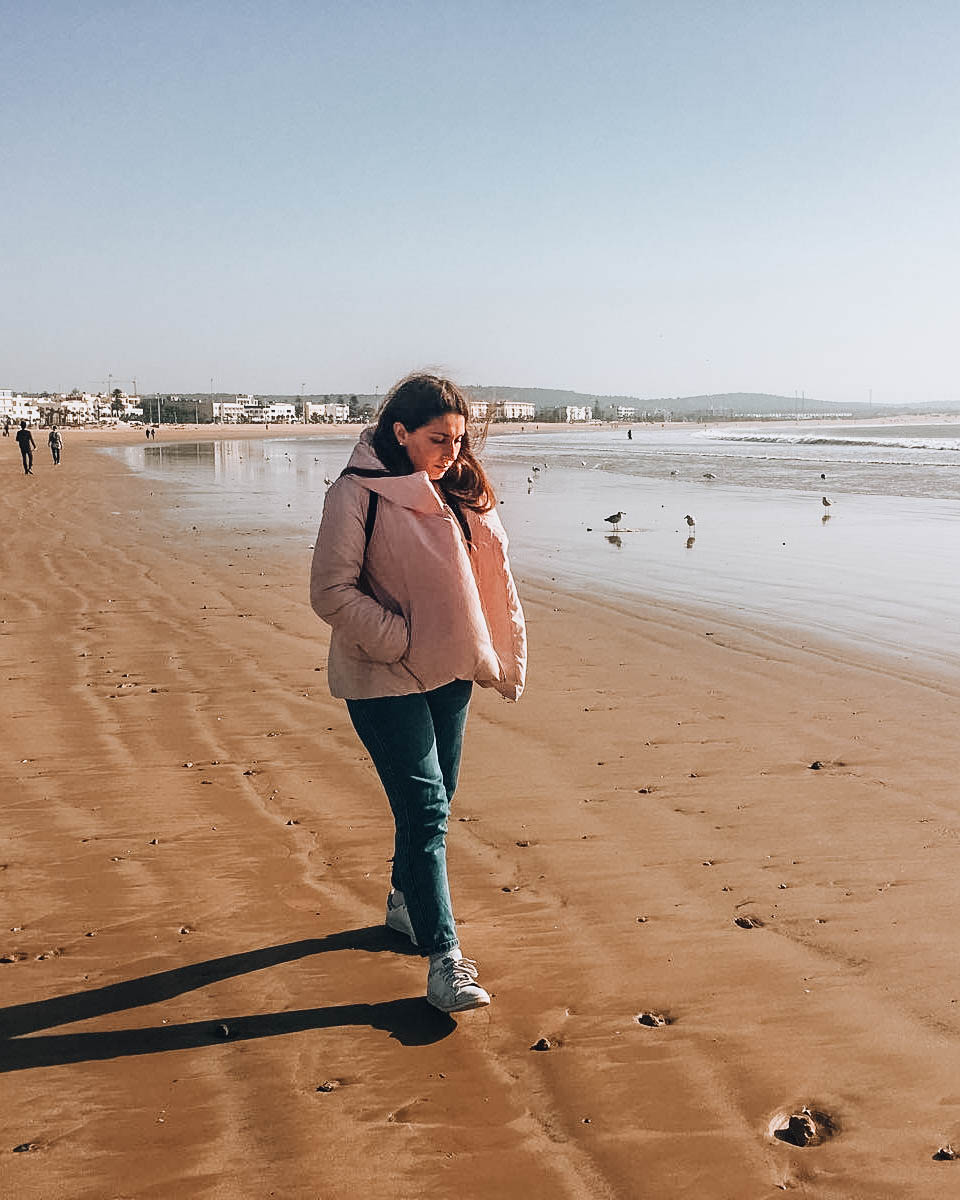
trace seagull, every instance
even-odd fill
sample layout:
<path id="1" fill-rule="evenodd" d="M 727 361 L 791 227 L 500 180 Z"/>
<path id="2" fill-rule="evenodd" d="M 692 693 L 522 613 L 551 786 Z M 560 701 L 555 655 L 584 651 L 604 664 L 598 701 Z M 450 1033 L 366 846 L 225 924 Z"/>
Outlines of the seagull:
<path id="1" fill-rule="evenodd" d="M 695 528 L 695 521 L 694 517 L 689 514 L 687 514 L 684 519 L 686 523 L 691 529 Z"/>
<path id="2" fill-rule="evenodd" d="M 534 483 L 534 479 L 532 477 L 528 475 L 527 480 L 528 485 L 532 485 Z"/>
<path id="3" fill-rule="evenodd" d="M 823 496 L 821 502 L 823 507 L 826 508 L 830 507 L 832 505 L 832 501 L 825 496 Z"/>
<path id="4" fill-rule="evenodd" d="M 709 472 L 703 473 L 703 478 L 711 480 L 717 478 L 714 474 Z"/>
<path id="5" fill-rule="evenodd" d="M 621 511 L 619 511 L 604 518 L 604 520 L 612 525 L 615 530 L 618 530 L 620 521 L 626 513 Z"/>
<path id="6" fill-rule="evenodd" d="M 535 465 L 531 467 L 531 471 L 535 474 L 539 472 L 541 468 L 539 466 Z"/>

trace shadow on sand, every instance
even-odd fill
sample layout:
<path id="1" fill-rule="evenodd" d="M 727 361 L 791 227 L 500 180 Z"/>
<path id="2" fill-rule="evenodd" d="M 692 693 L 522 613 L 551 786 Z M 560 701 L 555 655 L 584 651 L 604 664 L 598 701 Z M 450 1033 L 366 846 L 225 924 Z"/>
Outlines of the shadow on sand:
<path id="1" fill-rule="evenodd" d="M 457 1028 L 454 1019 L 432 1008 L 422 996 L 372 1004 L 351 1004 L 247 1016 L 216 1016 L 200 1022 L 115 1031 L 20 1037 L 40 1030 L 161 1002 L 219 981 L 324 952 L 343 950 L 412 952 L 398 936 L 379 925 L 244 952 L 90 990 L 0 1009 L 0 1072 L 156 1053 L 281 1035 L 315 1029 L 360 1026 L 381 1029 L 407 1047 L 438 1042 Z"/>

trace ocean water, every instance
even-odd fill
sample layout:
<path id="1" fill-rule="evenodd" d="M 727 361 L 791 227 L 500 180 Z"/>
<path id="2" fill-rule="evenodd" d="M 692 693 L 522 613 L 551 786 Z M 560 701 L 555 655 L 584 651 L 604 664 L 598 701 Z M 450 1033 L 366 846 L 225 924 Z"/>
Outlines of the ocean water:
<path id="1" fill-rule="evenodd" d="M 960 425 L 810 427 L 801 425 L 674 429 L 636 426 L 629 441 L 624 429 L 562 430 L 491 436 L 483 456 L 501 500 L 499 511 L 511 539 L 511 557 L 517 575 L 625 603 L 642 598 L 797 634 L 807 633 L 886 656 L 908 671 L 960 674 L 960 579 L 957 544 L 960 527 Z M 349 456 L 353 437 L 295 437 L 264 440 L 163 444 L 112 449 L 130 468 L 172 485 L 170 517 L 185 528 L 234 543 L 283 542 L 303 551 L 306 570 L 328 480 L 336 478 Z M 618 528 L 604 518 L 623 512 Z"/>

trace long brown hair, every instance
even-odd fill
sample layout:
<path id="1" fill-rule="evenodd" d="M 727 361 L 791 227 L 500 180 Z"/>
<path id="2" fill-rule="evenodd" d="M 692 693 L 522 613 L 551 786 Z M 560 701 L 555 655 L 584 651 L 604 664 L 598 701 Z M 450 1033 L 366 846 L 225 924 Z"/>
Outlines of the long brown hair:
<path id="1" fill-rule="evenodd" d="M 386 469 L 395 474 L 410 474 L 414 469 L 405 448 L 396 440 L 393 423 L 400 422 L 410 433 L 445 413 L 455 413 L 464 417 L 467 426 L 457 459 L 436 485 L 448 501 L 459 503 L 476 512 L 487 512 L 496 506 L 495 493 L 475 453 L 469 432 L 470 412 L 468 400 L 462 390 L 449 379 L 426 373 L 415 373 L 398 382 L 388 394 L 379 412 L 372 440 L 373 448 Z"/>

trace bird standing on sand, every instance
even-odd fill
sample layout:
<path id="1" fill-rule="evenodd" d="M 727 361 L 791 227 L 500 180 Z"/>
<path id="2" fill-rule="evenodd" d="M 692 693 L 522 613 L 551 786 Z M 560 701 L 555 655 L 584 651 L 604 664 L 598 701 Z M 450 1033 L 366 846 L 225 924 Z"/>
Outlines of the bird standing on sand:
<path id="1" fill-rule="evenodd" d="M 619 524 L 623 517 L 627 514 L 622 511 L 619 511 L 604 518 L 604 520 L 612 525 L 615 531 L 619 529 Z"/>
<path id="2" fill-rule="evenodd" d="M 684 519 L 687 525 L 692 529 L 694 529 L 696 523 L 693 515 L 687 514 Z"/>
<path id="3" fill-rule="evenodd" d="M 821 502 L 822 506 L 826 509 L 832 505 L 832 501 L 824 495 Z"/>

